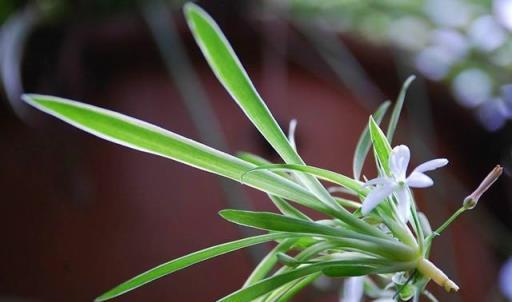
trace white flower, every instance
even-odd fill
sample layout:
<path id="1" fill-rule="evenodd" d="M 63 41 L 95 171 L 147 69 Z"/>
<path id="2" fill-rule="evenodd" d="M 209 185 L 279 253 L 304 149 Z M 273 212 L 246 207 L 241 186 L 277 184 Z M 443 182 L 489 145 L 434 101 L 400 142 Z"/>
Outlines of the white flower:
<path id="1" fill-rule="evenodd" d="M 434 159 L 426 162 L 418 166 L 406 177 L 406 173 L 410 158 L 410 151 L 408 147 L 404 145 L 398 145 L 392 151 L 389 160 L 390 176 L 378 177 L 367 182 L 365 186 L 377 185 L 366 197 L 362 204 L 362 214 L 366 215 L 376 207 L 386 198 L 395 192 L 398 202 L 398 214 L 403 221 L 407 221 L 409 216 L 410 202 L 408 188 L 425 188 L 433 185 L 433 180 L 423 172 L 431 171 L 444 166 L 448 164 L 448 160 L 444 158 Z"/>

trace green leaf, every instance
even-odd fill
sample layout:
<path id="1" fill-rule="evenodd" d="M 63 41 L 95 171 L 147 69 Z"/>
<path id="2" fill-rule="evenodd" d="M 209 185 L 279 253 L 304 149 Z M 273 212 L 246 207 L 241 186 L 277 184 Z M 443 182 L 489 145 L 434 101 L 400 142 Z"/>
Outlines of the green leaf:
<path id="1" fill-rule="evenodd" d="M 298 261 L 294 258 L 284 253 L 281 252 L 276 255 L 279 262 L 287 266 L 294 268 L 300 265 L 300 264 L 304 264 L 305 262 Z"/>
<path id="2" fill-rule="evenodd" d="M 368 253 L 381 256 L 392 259 L 407 260 L 415 258 L 417 254 L 412 249 L 393 239 L 385 239 L 377 238 L 342 228 L 337 228 L 318 223 L 298 219 L 273 213 L 265 212 L 257 212 L 237 210 L 223 210 L 219 212 L 220 216 L 229 221 L 237 224 L 270 231 L 307 233 L 316 234 L 336 243 L 343 247 L 347 247 L 361 251 L 363 253 Z"/>
<path id="3" fill-rule="evenodd" d="M 303 213 L 294 207 L 292 205 L 282 198 L 273 195 L 269 195 L 269 197 L 278 209 L 284 214 L 288 216 L 304 220 L 308 220 L 310 221 L 311 219 Z"/>
<path id="4" fill-rule="evenodd" d="M 192 265 L 217 256 L 241 249 L 250 246 L 274 240 L 301 236 L 297 234 L 273 233 L 272 234 L 260 235 L 226 243 L 204 249 L 162 264 L 135 277 L 119 285 L 98 297 L 94 301 L 103 301 L 111 299 L 141 286 L 162 277 Z"/>
<path id="5" fill-rule="evenodd" d="M 238 224 L 271 231 L 308 233 L 315 234 L 321 234 L 329 236 L 347 236 L 346 231 L 340 230 L 327 226 L 316 223 L 267 212 L 259 212 L 236 210 L 222 210 L 218 213 L 221 217 L 231 222 Z"/>
<path id="6" fill-rule="evenodd" d="M 333 266 L 345 266 L 347 270 L 347 276 L 359 276 L 358 272 L 363 272 L 363 269 L 358 270 L 357 268 L 365 267 L 364 272 L 367 272 L 365 263 L 355 264 L 342 260 L 340 261 L 328 261 L 305 266 L 282 273 L 263 280 L 254 284 L 249 287 L 241 289 L 217 301 L 220 302 L 249 302 L 286 284 L 293 281 L 322 271 L 323 270 Z"/>
<path id="7" fill-rule="evenodd" d="M 331 277 L 342 277 L 357 276 L 373 274 L 381 274 L 392 273 L 414 269 L 416 265 L 416 261 L 404 262 L 390 262 L 382 259 L 372 258 L 348 257 L 348 259 L 335 260 L 340 263 L 340 265 L 334 264 L 322 270 L 322 273 Z"/>
<path id="8" fill-rule="evenodd" d="M 301 279 L 296 280 L 290 283 L 275 290 L 263 297 L 263 302 L 270 302 L 279 299 L 279 301 L 286 301 L 287 297 L 291 298 L 299 289 L 307 285 L 305 284 L 301 287 L 299 284 L 303 283 L 305 279 L 314 278 L 310 281 L 312 281 L 321 275 L 321 273 L 317 273 L 308 276 Z M 317 255 L 322 252 L 337 246 L 333 243 L 329 242 L 322 241 L 324 242 L 319 242 L 302 250 L 295 258 L 298 261 L 306 261 Z M 289 271 L 294 268 L 284 266 L 278 270 L 275 274 L 276 275 Z"/>
<path id="9" fill-rule="evenodd" d="M 322 273 L 330 277 L 344 277 L 357 276 L 366 275 L 371 273 L 376 270 L 374 266 L 360 265 L 348 264 L 346 265 L 341 265 L 329 267 L 323 270 L 322 269 Z"/>
<path id="10" fill-rule="evenodd" d="M 318 243 L 319 241 L 317 237 L 317 239 L 310 237 L 306 238 L 302 238 L 298 239 L 294 246 L 294 248 L 300 250 L 308 248 Z"/>
<path id="11" fill-rule="evenodd" d="M 74 126 L 101 138 L 137 150 L 169 158 L 209 172 L 239 181 L 243 175 L 257 166 L 248 162 L 145 122 L 111 111 L 78 102 L 50 96 L 27 94 L 22 97 L 29 104 Z M 385 234 L 352 216 L 348 211 L 337 212 L 321 203 L 316 197 L 297 184 L 274 173 L 266 171 L 258 171 L 244 176 L 245 184 L 267 193 L 293 201 L 328 215 L 333 215 L 367 233 L 385 238 Z"/>
<path id="12" fill-rule="evenodd" d="M 270 164 L 256 167 L 249 171 L 248 171 L 246 175 L 250 174 L 254 171 L 266 170 L 273 171 L 298 171 L 303 172 L 327 181 L 337 184 L 350 190 L 358 194 L 366 195 L 367 189 L 363 187 L 363 183 L 359 181 L 350 178 L 341 174 L 327 170 L 315 167 L 302 165 L 286 164 Z M 240 182 L 245 182 L 245 175 L 244 175 Z"/>
<path id="13" fill-rule="evenodd" d="M 192 3 L 187 3 L 184 7 L 187 22 L 204 56 L 218 79 L 242 109 L 246 115 L 270 144 L 283 159 L 286 163 L 302 165 L 303 161 L 291 144 L 264 102 L 259 95 L 228 41 L 214 20 L 200 7 Z M 301 175 L 300 178 L 302 183 L 326 205 L 337 211 L 344 211 L 332 198 L 315 178 L 308 175 Z"/>
<path id="14" fill-rule="evenodd" d="M 353 162 L 353 169 L 354 179 L 359 180 L 361 175 L 362 170 L 368 153 L 371 145 L 371 140 L 369 132 L 368 124 L 363 131 L 359 139 L 355 150 Z M 373 116 L 377 124 L 380 124 L 386 113 L 390 105 L 389 100 L 381 104 Z"/>
<path id="15" fill-rule="evenodd" d="M 348 208 L 359 209 L 361 208 L 361 203 L 351 200 L 343 198 L 338 197 L 334 197 L 337 202 L 344 207 Z M 354 211 L 353 214 L 355 214 Z"/>
<path id="16" fill-rule="evenodd" d="M 198 44 L 211 68 L 219 80 L 251 121 L 287 164 L 305 165 L 303 161 L 290 143 L 254 87 L 231 46 L 213 19 L 203 10 L 195 4 L 187 3 L 184 7 L 187 22 Z M 329 214 L 341 220 L 365 233 L 382 238 L 386 236 L 379 230 L 353 217 L 351 213 L 338 204 L 316 178 L 306 174 L 298 174 L 299 181 L 327 207 L 331 210 Z"/>
<path id="17" fill-rule="evenodd" d="M 325 265 L 322 266 L 314 265 L 304 267 L 300 268 L 262 280 L 248 287 L 239 290 L 217 301 L 219 302 L 249 302 L 286 284 L 297 279 L 319 272 Z"/>
<path id="18" fill-rule="evenodd" d="M 389 172 L 389 157 L 392 149 L 386 137 L 373 118 L 370 115 L 369 124 L 370 136 L 372 141 L 375 157 L 385 173 L 388 174 Z"/>
<path id="19" fill-rule="evenodd" d="M 239 158 L 249 162 L 257 166 L 259 166 L 272 165 L 273 163 L 258 155 L 247 152 L 239 152 L 235 155 Z M 281 171 L 271 171 L 283 177 L 291 179 L 290 175 L 285 172 Z"/>
<path id="20" fill-rule="evenodd" d="M 310 220 L 310 218 L 294 207 L 284 199 L 273 195 L 269 195 L 269 197 L 277 208 L 285 215 L 297 218 L 302 219 Z M 249 153 L 244 152 L 237 154 L 237 158 L 238 157 L 258 166 L 271 164 L 270 162 L 256 155 Z M 279 175 L 284 177 L 289 178 L 289 174 L 274 171 Z"/>
<path id="21" fill-rule="evenodd" d="M 387 138 L 390 143 L 392 142 L 396 127 L 397 127 L 398 122 L 402 109 L 405 98 L 408 88 L 412 82 L 416 78 L 413 74 L 407 78 L 402 87 L 398 97 L 395 103 L 395 104 L 390 121 L 387 132 Z"/>
<path id="22" fill-rule="evenodd" d="M 103 139 L 134 149 L 172 159 L 190 166 L 239 181 L 244 174 L 257 166 L 248 162 L 153 125 L 118 113 L 93 106 L 65 99 L 49 96 L 31 94 L 22 96 L 24 100 L 33 106 L 74 126 Z M 268 193 L 291 200 L 324 213 L 332 212 L 320 203 L 317 198 L 300 186 L 285 178 L 270 172 L 260 171 L 260 173 L 252 173 L 244 177 L 245 184 Z"/>
<path id="23" fill-rule="evenodd" d="M 275 248 L 270 251 L 258 264 L 251 274 L 244 283 L 243 287 L 249 286 L 260 280 L 264 279 L 265 277 L 272 269 L 278 262 L 278 255 L 279 253 L 288 251 L 297 241 L 297 237 L 292 239 L 287 239 L 278 244 Z"/>
<path id="24" fill-rule="evenodd" d="M 323 274 L 319 273 L 315 273 L 296 281 L 285 287 L 282 291 L 282 292 L 277 295 L 277 301 L 276 299 L 268 300 L 268 302 L 286 302 L 288 301 L 295 296 L 298 292 L 321 276 Z"/>
<path id="25" fill-rule="evenodd" d="M 195 39 L 207 61 L 218 79 L 261 133 L 282 157 L 286 161 L 297 163 L 301 161 L 289 143 L 284 133 L 280 128 L 264 102 L 259 95 L 231 46 L 222 32 L 214 20 L 200 7 L 192 3 L 188 3 L 183 7 L 189 27 Z"/>
<path id="26" fill-rule="evenodd" d="M 316 243 L 305 248 L 299 253 L 294 257 L 298 261 L 307 261 L 321 253 L 330 249 L 333 249 L 337 247 L 337 244 L 333 242 L 325 241 L 317 241 Z M 286 267 L 282 267 L 276 274 L 278 274 L 291 269 L 291 268 Z M 303 238 L 299 238 L 298 241 L 299 241 Z M 306 238 L 308 237 L 303 237 Z"/>

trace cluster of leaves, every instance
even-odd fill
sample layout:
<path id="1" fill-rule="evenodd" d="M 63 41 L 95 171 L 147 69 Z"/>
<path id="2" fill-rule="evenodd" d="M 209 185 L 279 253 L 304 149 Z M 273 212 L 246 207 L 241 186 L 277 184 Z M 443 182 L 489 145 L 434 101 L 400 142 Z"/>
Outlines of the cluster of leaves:
<path id="1" fill-rule="evenodd" d="M 394 108 L 386 133 L 379 126 L 390 104 L 386 102 L 370 117 L 368 126 L 364 130 L 357 145 L 353 165 L 353 178 L 334 172 L 306 165 L 297 152 L 292 131 L 287 138 L 254 87 L 227 40 L 211 17 L 199 7 L 190 3 L 185 5 L 185 12 L 189 27 L 214 73 L 246 115 L 282 158 L 285 164 L 272 164 L 255 155 L 245 153 L 235 157 L 156 126 L 118 113 L 82 103 L 51 96 L 28 94 L 23 97 L 26 102 L 43 111 L 96 136 L 127 147 L 178 161 L 196 168 L 226 177 L 267 193 L 281 213 L 224 210 L 219 213 L 224 219 L 237 224 L 268 231 L 268 233 L 214 246 L 162 264 L 123 283 L 98 297 L 95 301 L 104 301 L 123 294 L 147 283 L 207 259 L 260 243 L 275 241 L 277 245 L 257 266 L 242 287 L 219 301 L 285 301 L 320 276 L 341 277 L 380 275 L 391 280 L 391 276 L 406 277 L 406 282 L 396 282 L 395 291 L 399 294 L 406 285 L 413 288 L 411 296 L 419 296 L 430 279 L 450 290 L 458 288 L 428 259 L 432 234 L 425 218 L 417 211 L 412 198 L 410 223 L 399 218 L 396 210 L 397 200 L 392 193 L 367 215 L 362 214 L 361 203 L 371 191 L 361 180 L 361 170 L 372 147 L 380 176 L 390 176 L 389 160 L 392 152 L 391 143 L 403 103 L 406 89 L 412 78 L 405 83 Z M 297 208 L 295 203 L 326 215 L 327 219 L 315 221 Z M 331 182 L 338 186 L 329 192 L 319 180 Z M 334 197 L 333 191 L 343 191 L 348 198 Z"/>

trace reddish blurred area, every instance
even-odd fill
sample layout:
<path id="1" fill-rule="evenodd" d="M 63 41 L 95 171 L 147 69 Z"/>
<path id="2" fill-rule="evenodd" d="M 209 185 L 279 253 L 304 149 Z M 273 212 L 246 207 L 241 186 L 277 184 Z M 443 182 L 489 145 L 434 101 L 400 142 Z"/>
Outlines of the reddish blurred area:
<path id="1" fill-rule="evenodd" d="M 0 207 L 0 224 L 3 247 L 0 252 L 3 262 L 0 268 L 0 301 L 7 301 L 89 301 L 111 287 L 147 269 L 195 250 L 242 237 L 240 229 L 222 220 L 216 212 L 229 206 L 216 177 L 169 160 L 141 153 L 102 141 L 35 111 L 30 112 L 31 122 L 27 124 L 19 120 L 3 102 L 0 123 L 2 168 L 0 174 L 3 192 Z M 151 122 L 193 139 L 199 139 L 196 129 L 166 69 L 145 24 L 138 13 L 133 12 L 94 21 L 81 21 L 48 26 L 37 31 L 30 37 L 23 67 L 23 77 L 27 91 L 52 94 L 79 100 L 111 109 Z M 299 122 L 297 134 L 299 149 L 307 163 L 351 174 L 352 155 L 359 135 L 371 112 L 339 82 L 315 53 L 291 27 L 284 23 L 263 24 L 270 21 L 249 21 L 234 8 L 226 9 L 227 5 L 209 3 L 207 7 L 226 33 L 272 112 L 285 129 L 290 119 L 297 118 Z M 447 295 L 431 286 L 443 301 L 484 301 L 488 298 L 486 289 L 495 282 L 498 261 L 492 245 L 481 230 L 479 217 L 471 213 L 454 223 L 451 231 L 434 244 L 434 258 L 464 286 L 459 296 Z M 441 86 L 428 85 L 439 144 L 436 154 L 451 158 L 451 172 L 471 189 L 499 158 L 499 148 L 483 148 L 495 140 L 478 127 L 469 115 L 453 103 Z M 246 250 L 205 262 L 145 286 L 117 299 L 121 301 L 213 301 L 238 288 L 254 266 L 254 260 Z M 227 139 L 230 152 L 250 151 L 274 161 L 278 159 L 215 78 L 199 53 L 178 11 L 178 28 Z M 400 88 L 401 82 L 385 49 L 377 49 L 346 36 L 347 43 L 388 98 L 394 98 Z M 437 226 L 455 209 L 464 196 L 452 190 L 448 183 L 435 200 L 421 191 L 420 205 L 432 218 L 432 224 Z M 264 38 L 272 34 L 274 27 L 285 27 L 287 56 L 273 50 Z M 308 289 L 295 301 L 337 301 L 336 292 Z M 501 209 L 508 209 L 507 201 L 498 198 L 505 190 L 506 179 L 485 199 L 494 203 L 488 208 L 499 215 Z M 251 189 L 243 189 L 254 209 L 274 210 L 266 196 Z M 305 57 L 322 72 L 323 77 L 288 58 L 294 55 Z M 397 142 L 409 144 L 410 128 L 399 129 Z M 412 148 L 414 162 L 429 159 L 416 157 Z"/>

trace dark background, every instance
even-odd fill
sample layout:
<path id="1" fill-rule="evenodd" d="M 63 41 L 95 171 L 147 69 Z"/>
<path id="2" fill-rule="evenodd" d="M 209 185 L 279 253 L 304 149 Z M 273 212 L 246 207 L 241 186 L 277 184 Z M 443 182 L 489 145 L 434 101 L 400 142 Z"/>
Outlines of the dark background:
<path id="1" fill-rule="evenodd" d="M 217 177 L 165 159 L 127 149 L 95 138 L 30 108 L 16 97 L 22 91 L 58 95 L 115 110 L 150 122 L 191 138 L 219 146 L 224 152 L 251 151 L 273 161 L 280 160 L 216 80 L 200 54 L 187 28 L 178 3 L 151 4 L 125 1 L 29 2 L 11 2 L 3 8 L 3 34 L 13 28 L 6 25 L 11 18 L 33 10 L 37 16 L 20 43 L 21 49 L 11 49 L 13 56 L 8 62 L 19 62 L 21 91 L 16 85 L 4 83 L 4 92 L 0 99 L 0 147 L 1 169 L 0 236 L 2 240 L 0 274 L 0 301 L 89 301 L 111 287 L 151 267 L 201 248 L 239 238 L 248 233 L 220 219 L 216 212 L 229 207 L 274 210 L 264 194 L 221 181 Z M 372 95 L 368 87 L 358 90 L 340 79 L 297 25 L 277 16 L 260 1 L 206 1 L 200 3 L 221 26 L 261 94 L 284 129 L 292 118 L 298 118 L 298 149 L 307 163 L 350 175 L 353 150 L 369 116 L 384 99 L 395 99 L 404 80 L 414 69 L 398 62 L 393 48 L 373 44 L 356 34 L 337 34 L 379 93 Z M 458 295 L 447 295 L 431 285 L 442 301 L 502 301 L 497 284 L 500 265 L 512 254 L 510 230 L 510 124 L 492 132 L 482 127 L 471 111 L 458 105 L 444 84 L 427 80 L 420 75 L 411 87 L 395 142 L 410 145 L 414 165 L 435 157 L 450 158 L 450 167 L 432 174 L 437 183 L 434 188 L 418 191 L 420 207 L 427 214 L 435 228 L 449 216 L 495 164 L 505 165 L 506 174 L 483 199 L 476 209 L 461 217 L 434 243 L 433 258 L 463 288 Z M 117 299 L 123 301 L 213 301 L 238 288 L 261 256 L 262 248 L 223 256 L 192 267 L 143 287 Z M 316 285 L 297 297 L 295 301 L 336 301 L 340 280 Z M 161 52 L 147 22 L 151 19 L 160 21 L 160 36 L 173 47 Z M 195 78 L 203 95 L 180 90 L 179 85 Z M 210 105 L 194 111 L 189 103 L 196 101 Z M 12 70 L 4 70 L 3 75 L 17 82 Z M 215 130 L 216 121 L 221 131 L 213 138 L 208 131 Z M 1 44 L 4 55 L 13 44 Z"/>

